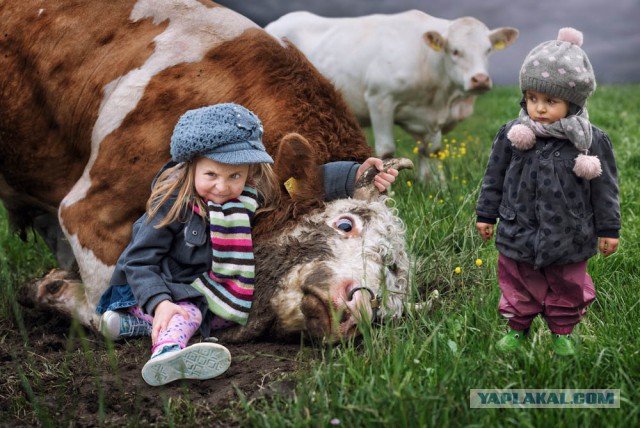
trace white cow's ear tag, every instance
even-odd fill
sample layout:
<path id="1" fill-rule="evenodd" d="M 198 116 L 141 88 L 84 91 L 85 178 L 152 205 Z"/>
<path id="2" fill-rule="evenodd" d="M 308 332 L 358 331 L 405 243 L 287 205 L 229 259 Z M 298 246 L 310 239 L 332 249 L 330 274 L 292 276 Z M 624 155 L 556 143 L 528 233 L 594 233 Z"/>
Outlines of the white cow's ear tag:
<path id="1" fill-rule="evenodd" d="M 285 187 L 290 196 L 293 197 L 297 189 L 297 182 L 295 178 L 291 177 L 285 181 L 284 184 Z"/>
<path id="2" fill-rule="evenodd" d="M 444 41 L 442 37 L 439 33 L 432 31 L 424 33 L 423 37 L 426 42 L 434 51 L 439 52 L 443 50 L 444 46 Z"/>
<path id="3" fill-rule="evenodd" d="M 499 50 L 503 50 L 506 46 L 507 45 L 503 42 L 501 41 L 497 41 L 493 46 L 494 49 Z"/>

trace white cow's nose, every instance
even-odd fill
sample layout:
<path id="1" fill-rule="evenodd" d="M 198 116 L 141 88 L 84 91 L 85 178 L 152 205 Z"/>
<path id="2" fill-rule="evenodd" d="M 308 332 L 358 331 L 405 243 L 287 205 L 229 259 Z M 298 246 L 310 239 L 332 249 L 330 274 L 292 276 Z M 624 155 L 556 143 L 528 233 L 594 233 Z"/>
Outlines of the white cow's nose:
<path id="1" fill-rule="evenodd" d="M 485 73 L 476 73 L 471 79 L 471 85 L 473 90 L 483 90 L 490 89 L 492 85 L 491 79 L 489 75 Z"/>

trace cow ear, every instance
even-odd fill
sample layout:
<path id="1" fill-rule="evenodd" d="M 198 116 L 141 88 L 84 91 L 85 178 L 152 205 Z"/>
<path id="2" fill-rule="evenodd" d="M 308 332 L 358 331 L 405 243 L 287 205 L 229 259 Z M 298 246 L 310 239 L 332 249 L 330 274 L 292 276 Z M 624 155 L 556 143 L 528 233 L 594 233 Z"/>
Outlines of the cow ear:
<path id="1" fill-rule="evenodd" d="M 317 160 L 312 146 L 304 137 L 296 133 L 291 133 L 283 137 L 279 144 L 275 158 L 274 169 L 280 183 L 284 184 L 286 190 L 292 200 L 297 200 L 322 199 L 324 185 L 320 168 L 317 164 Z"/>
<path id="2" fill-rule="evenodd" d="M 428 31 L 423 34 L 423 37 L 427 45 L 434 50 L 438 52 L 443 50 L 445 46 L 445 40 L 443 36 L 439 32 L 435 31 Z"/>
<path id="3" fill-rule="evenodd" d="M 377 199 L 382 195 L 374 184 L 374 178 L 379 172 L 374 165 L 368 169 L 360 176 L 355 185 L 354 199 L 366 200 L 369 201 Z M 383 160 L 383 169 L 393 168 L 399 171 L 405 169 L 413 169 L 413 163 L 410 159 L 404 158 L 391 158 Z"/>
<path id="4" fill-rule="evenodd" d="M 495 29 L 491 32 L 489 36 L 493 49 L 497 50 L 501 50 L 505 48 L 515 42 L 519 35 L 519 31 L 515 28 L 509 27 L 503 27 Z"/>

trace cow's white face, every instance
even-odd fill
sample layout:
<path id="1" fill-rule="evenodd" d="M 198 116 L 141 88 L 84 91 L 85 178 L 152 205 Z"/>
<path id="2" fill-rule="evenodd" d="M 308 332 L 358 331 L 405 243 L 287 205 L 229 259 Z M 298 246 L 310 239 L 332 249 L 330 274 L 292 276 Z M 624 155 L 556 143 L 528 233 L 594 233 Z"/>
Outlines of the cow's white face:
<path id="1" fill-rule="evenodd" d="M 471 18 L 464 18 L 453 21 L 446 35 L 445 60 L 445 67 L 449 76 L 458 88 L 466 92 L 481 93 L 491 89 L 492 83 L 488 69 L 488 59 L 493 47 L 488 28 L 481 22 Z"/>
<path id="2" fill-rule="evenodd" d="M 369 322 L 375 317 L 386 319 L 401 316 L 408 289 L 409 262 L 404 243 L 404 227 L 400 220 L 383 200 L 367 201 L 352 199 L 342 199 L 327 204 L 326 209 L 309 215 L 292 230 L 268 245 L 285 246 L 285 253 L 298 260 L 292 260 L 288 271 L 281 280 L 280 291 L 275 294 L 271 302 L 280 326 L 289 331 L 307 331 L 312 337 L 323 337 L 331 340 L 356 335 L 358 322 Z M 371 299 L 379 295 L 380 307 L 374 312 Z"/>

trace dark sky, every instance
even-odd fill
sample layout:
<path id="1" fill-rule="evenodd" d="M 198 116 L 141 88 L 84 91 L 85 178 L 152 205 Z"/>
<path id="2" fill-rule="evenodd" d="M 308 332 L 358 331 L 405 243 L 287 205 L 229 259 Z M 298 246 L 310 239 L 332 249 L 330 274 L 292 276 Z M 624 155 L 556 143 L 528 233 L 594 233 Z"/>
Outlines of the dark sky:
<path id="1" fill-rule="evenodd" d="M 559 28 L 569 26 L 582 31 L 584 35 L 584 43 L 582 47 L 588 55 L 593 65 L 598 83 L 640 83 L 640 0 L 421 0 L 222 0 L 218 2 L 242 14 L 263 26 L 289 12 L 300 10 L 305 10 L 324 16 L 357 16 L 375 13 L 394 13 L 412 9 L 416 9 L 440 18 L 453 19 L 463 16 L 472 16 L 482 21 L 491 29 L 502 26 L 511 26 L 520 29 L 520 37 L 514 44 L 503 51 L 494 53 L 490 59 L 490 70 L 495 84 L 516 84 L 521 63 L 529 50 L 541 42 L 556 39 Z"/>

